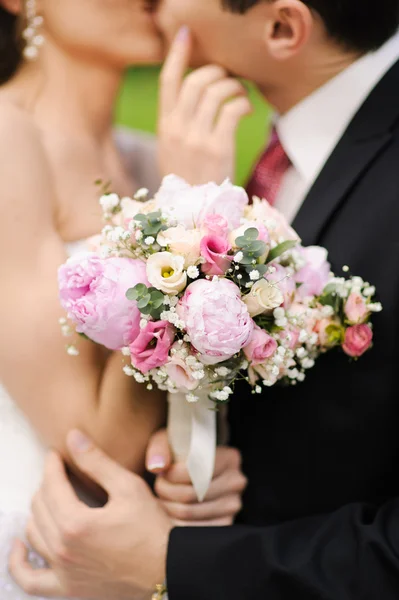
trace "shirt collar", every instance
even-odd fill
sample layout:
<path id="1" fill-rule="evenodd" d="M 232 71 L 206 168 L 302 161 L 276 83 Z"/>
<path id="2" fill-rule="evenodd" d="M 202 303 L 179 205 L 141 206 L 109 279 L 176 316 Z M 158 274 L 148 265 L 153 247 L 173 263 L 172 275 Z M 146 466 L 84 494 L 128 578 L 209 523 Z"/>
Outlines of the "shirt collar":
<path id="1" fill-rule="evenodd" d="M 399 58 L 399 32 L 376 52 L 365 55 L 356 61 L 281 117 L 276 119 L 276 127 L 281 142 L 294 167 L 307 184 L 313 183 L 354 116 L 373 89 L 389 69 Z"/>

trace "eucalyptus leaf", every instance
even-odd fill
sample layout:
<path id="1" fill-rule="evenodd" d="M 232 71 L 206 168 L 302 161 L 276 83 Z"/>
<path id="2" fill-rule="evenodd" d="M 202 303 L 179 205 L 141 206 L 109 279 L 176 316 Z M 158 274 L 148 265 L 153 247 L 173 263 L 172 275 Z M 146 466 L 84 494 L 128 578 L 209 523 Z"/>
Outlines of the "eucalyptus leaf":
<path id="1" fill-rule="evenodd" d="M 147 215 L 145 215 L 140 213 L 136 215 L 133 220 L 135 221 L 142 222 L 147 222 Z"/>
<path id="2" fill-rule="evenodd" d="M 248 246 L 248 250 L 251 252 L 261 252 L 260 256 L 261 255 L 265 253 L 267 248 L 266 243 L 260 240 L 255 240 Z"/>
<path id="3" fill-rule="evenodd" d="M 141 298 L 140 299 L 137 304 L 137 305 L 140 310 L 147 306 L 151 300 L 151 295 L 149 294 L 147 294 Z"/>
<path id="4" fill-rule="evenodd" d="M 271 262 L 289 250 L 293 248 L 298 245 L 298 242 L 293 240 L 288 240 L 286 241 L 281 243 L 271 250 L 268 256 L 267 261 L 268 263 Z"/>
<path id="5" fill-rule="evenodd" d="M 257 240 L 257 239 L 259 235 L 259 230 L 254 227 L 249 227 L 251 228 L 246 229 L 244 233 L 244 238 L 246 238 L 248 240 Z"/>
<path id="6" fill-rule="evenodd" d="M 135 288 L 131 288 L 127 290 L 126 295 L 127 299 L 132 301 L 136 301 L 138 299 L 139 295 L 139 294 Z"/>
<path id="7" fill-rule="evenodd" d="M 235 241 L 235 245 L 239 248 L 241 248 L 246 247 L 248 243 L 248 239 L 243 236 L 238 236 Z"/>
<path id="8" fill-rule="evenodd" d="M 139 283 L 140 284 L 136 284 L 136 285 L 134 288 L 138 293 L 141 297 L 144 294 L 148 293 L 149 290 L 145 284 Z"/>

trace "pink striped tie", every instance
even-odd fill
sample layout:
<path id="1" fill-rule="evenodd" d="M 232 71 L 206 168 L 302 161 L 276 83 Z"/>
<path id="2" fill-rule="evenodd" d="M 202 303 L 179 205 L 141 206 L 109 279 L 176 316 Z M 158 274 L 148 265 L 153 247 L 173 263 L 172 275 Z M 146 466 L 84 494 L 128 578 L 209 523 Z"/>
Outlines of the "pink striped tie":
<path id="1" fill-rule="evenodd" d="M 260 198 L 264 198 L 272 205 L 274 204 L 284 176 L 291 163 L 279 139 L 277 130 L 273 127 L 271 138 L 267 148 L 259 160 L 249 181 L 246 188 L 248 195 L 251 201 L 253 196 L 257 196 Z"/>

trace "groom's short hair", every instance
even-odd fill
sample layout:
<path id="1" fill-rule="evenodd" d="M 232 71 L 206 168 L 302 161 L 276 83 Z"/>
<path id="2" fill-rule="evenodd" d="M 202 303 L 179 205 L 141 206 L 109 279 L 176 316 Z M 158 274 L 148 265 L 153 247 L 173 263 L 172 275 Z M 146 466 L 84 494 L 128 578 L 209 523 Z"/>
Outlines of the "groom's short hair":
<path id="1" fill-rule="evenodd" d="M 348 50 L 366 52 L 378 49 L 395 33 L 399 26 L 399 0 L 341 0 L 300 0 L 307 6 L 321 17 L 330 36 Z M 256 5 L 270 0 L 222 0 L 225 7 L 235 12 L 244 13 Z"/>

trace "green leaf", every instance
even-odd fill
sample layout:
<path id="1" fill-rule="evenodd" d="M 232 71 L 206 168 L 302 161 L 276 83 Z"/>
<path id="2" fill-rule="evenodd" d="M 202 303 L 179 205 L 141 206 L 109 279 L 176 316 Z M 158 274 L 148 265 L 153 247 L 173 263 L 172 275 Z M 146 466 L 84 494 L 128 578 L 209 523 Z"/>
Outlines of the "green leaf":
<path id="1" fill-rule="evenodd" d="M 135 221 L 142 222 L 147 222 L 147 215 L 141 214 L 140 213 L 136 215 L 133 220 Z"/>
<path id="2" fill-rule="evenodd" d="M 266 242 L 264 242 L 260 240 L 255 240 L 249 244 L 247 248 L 249 252 L 256 253 L 260 253 L 259 256 L 260 256 L 266 252 L 267 247 L 265 243 Z"/>
<path id="3" fill-rule="evenodd" d="M 151 293 L 151 300 L 153 307 L 157 309 L 157 308 L 161 307 L 164 303 L 164 295 L 159 291 L 157 290 Z"/>
<path id="4" fill-rule="evenodd" d="M 141 283 L 137 284 L 136 285 L 134 288 L 138 293 L 141 297 L 143 294 L 147 294 L 149 291 L 146 285 Z"/>
<path id="5" fill-rule="evenodd" d="M 248 240 L 243 236 L 238 236 L 235 241 L 235 245 L 239 248 L 242 248 L 247 246 Z"/>
<path id="6" fill-rule="evenodd" d="M 240 264 L 245 265 L 252 265 L 254 258 L 251 254 L 244 252 L 243 253 L 243 257 L 240 262 Z"/>
<path id="7" fill-rule="evenodd" d="M 289 250 L 293 248 L 298 245 L 298 241 L 290 240 L 286 240 L 288 241 L 283 242 L 275 247 L 275 248 L 271 250 L 268 256 L 267 261 L 269 263 L 276 259 Z"/>
<path id="8" fill-rule="evenodd" d="M 140 312 L 145 315 L 149 315 L 152 314 L 153 309 L 152 305 L 148 304 L 147 305 L 141 308 L 140 307 Z"/>
<path id="9" fill-rule="evenodd" d="M 259 230 L 254 227 L 249 227 L 251 228 L 246 229 L 244 233 L 244 238 L 247 240 L 257 240 L 257 239 L 259 235 Z"/>
<path id="10" fill-rule="evenodd" d="M 136 289 L 135 288 L 131 288 L 127 290 L 126 295 L 127 299 L 132 301 L 136 301 L 138 299 L 139 295 Z"/>
<path id="11" fill-rule="evenodd" d="M 147 294 L 141 298 L 137 303 L 138 308 L 141 310 L 148 305 L 151 300 L 151 295 L 149 294 Z"/>

